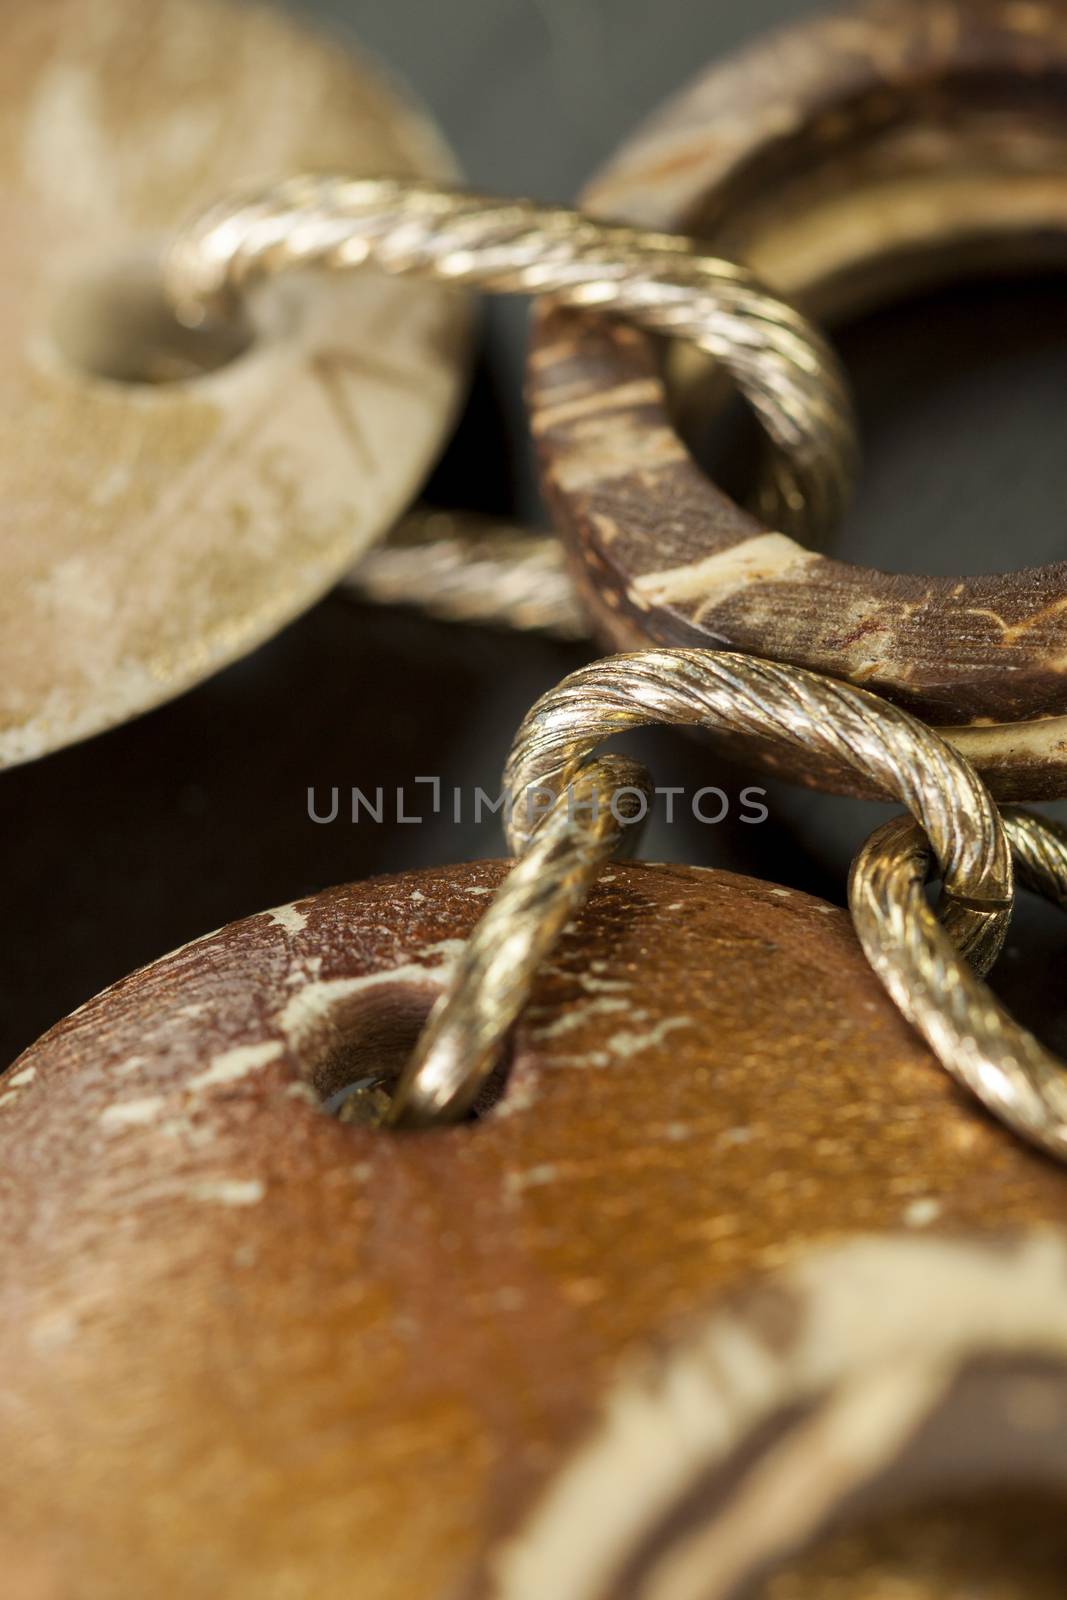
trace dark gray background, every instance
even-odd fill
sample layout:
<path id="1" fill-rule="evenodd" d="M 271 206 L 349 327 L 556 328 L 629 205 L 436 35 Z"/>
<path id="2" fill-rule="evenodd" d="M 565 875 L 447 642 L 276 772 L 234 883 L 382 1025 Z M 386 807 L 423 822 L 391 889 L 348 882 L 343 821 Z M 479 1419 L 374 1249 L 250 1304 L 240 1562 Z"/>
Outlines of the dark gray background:
<path id="1" fill-rule="evenodd" d="M 95 990 L 185 940 L 235 917 L 364 874 L 501 852 L 494 828 L 314 826 L 305 815 L 307 785 L 402 785 L 423 772 L 495 790 L 511 733 L 531 700 L 585 657 L 581 648 L 447 627 L 403 612 L 379 613 L 334 596 L 251 658 L 170 706 L 88 744 L 0 776 L 0 846 L 8 939 L 0 984 L 2 1060 Z M 886 312 L 838 333 L 859 400 L 868 468 L 841 546 L 847 554 L 891 568 L 976 571 L 1030 564 L 1062 554 L 1067 492 L 1062 399 L 1067 378 L 1067 314 L 1060 281 L 968 287 Z M 474 185 L 567 199 L 640 118 L 707 61 L 773 22 L 800 17 L 807 8 L 787 0 L 695 4 L 665 0 L 310 0 L 303 10 L 375 51 L 434 111 Z M 847 859 L 883 810 L 774 787 L 767 825 L 657 828 L 645 854 L 733 867 L 843 901 Z M 540 517 L 520 403 L 524 308 L 496 303 L 486 313 L 483 358 L 466 418 L 431 488 L 438 501 Z M 999 978 L 1013 1003 L 1053 1032 L 1063 990 L 1061 923 L 1028 908 Z M 745 783 L 696 742 L 665 732 L 642 741 L 659 783 Z"/>

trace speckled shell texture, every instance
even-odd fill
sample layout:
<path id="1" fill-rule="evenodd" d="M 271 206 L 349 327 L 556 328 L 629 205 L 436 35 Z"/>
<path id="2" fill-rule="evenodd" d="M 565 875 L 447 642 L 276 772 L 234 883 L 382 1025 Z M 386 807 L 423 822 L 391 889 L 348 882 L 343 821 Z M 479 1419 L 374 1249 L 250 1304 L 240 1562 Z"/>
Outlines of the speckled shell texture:
<path id="1" fill-rule="evenodd" d="M 1050 0 L 868 0 L 814 17 L 714 65 L 633 139 L 584 193 L 584 203 L 603 215 L 695 232 L 721 252 L 750 261 L 768 282 L 819 316 L 852 312 L 930 280 L 1015 266 L 1067 262 L 1067 3 Z M 536 317 L 527 386 L 546 492 L 572 552 L 582 593 L 604 642 L 620 649 L 651 643 L 737 649 L 829 673 L 876 690 L 946 730 L 1005 799 L 1067 794 L 1067 564 L 981 577 L 941 578 L 878 572 L 809 550 L 739 509 L 697 466 L 678 430 L 653 342 L 637 331 L 549 310 Z"/>
<path id="2" fill-rule="evenodd" d="M 119 983 L 54 1028 L 0 1079 L 0 1539 L 10 1600 L 240 1594 L 378 1600 L 528 1594 L 530 1538 L 548 1562 L 552 1486 L 601 1428 L 613 1388 L 720 1301 L 840 1238 L 1061 1222 L 1065 1212 L 1064 1176 L 965 1102 L 882 993 L 842 913 L 799 894 L 731 875 L 673 866 L 611 866 L 540 978 L 515 1040 L 510 1075 L 498 1102 L 479 1122 L 408 1136 L 346 1125 L 322 1112 L 320 1100 L 373 1061 L 398 1060 L 505 867 L 485 862 L 344 886 L 215 932 Z M 886 1314 L 876 1273 L 849 1317 L 874 1340 Z M 571 1589 L 541 1586 L 537 1599 L 569 1600 Z"/>

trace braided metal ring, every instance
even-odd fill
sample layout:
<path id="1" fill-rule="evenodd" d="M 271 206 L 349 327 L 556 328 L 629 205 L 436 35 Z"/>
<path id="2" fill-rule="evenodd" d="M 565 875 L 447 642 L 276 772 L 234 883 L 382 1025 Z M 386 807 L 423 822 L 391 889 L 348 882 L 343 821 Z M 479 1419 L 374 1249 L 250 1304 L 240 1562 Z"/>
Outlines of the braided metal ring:
<path id="1" fill-rule="evenodd" d="M 996 1089 L 985 1091 L 967 1028 L 969 1006 L 987 1035 L 985 989 L 966 967 L 957 945 L 984 971 L 1000 951 L 1012 895 L 1011 851 L 999 814 L 977 775 L 939 736 L 902 711 L 867 693 L 803 671 L 725 654 L 662 651 L 605 659 L 577 671 L 535 705 L 520 727 L 505 772 L 510 842 L 521 858 L 468 942 L 456 975 L 427 1025 L 394 1101 L 393 1122 L 416 1125 L 455 1118 L 469 1105 L 498 1060 L 501 1043 L 525 1002 L 532 976 L 587 893 L 599 867 L 620 842 L 627 820 L 647 809 L 648 776 L 633 764 L 591 754 L 603 738 L 657 720 L 769 738 L 867 771 L 879 786 L 902 801 L 928 832 L 906 819 L 878 835 L 857 863 L 851 884 L 853 912 L 864 949 L 892 997 L 919 1027 L 946 1065 L 1012 1126 L 1052 1146 L 1057 1064 L 1037 1053 L 1014 1069 L 1002 1065 Z M 1010 820 L 1026 879 L 1067 903 L 1067 840 L 1028 817 Z M 946 884 L 942 927 L 926 906 L 921 892 L 930 862 L 929 834 Z M 530 797 L 556 799 L 547 819 L 535 828 Z M 634 801 L 626 816 L 615 801 L 627 788 Z"/>
<path id="2" fill-rule="evenodd" d="M 865 954 L 897 1005 L 926 1040 L 945 1068 L 995 1115 L 1034 1144 L 1062 1160 L 1067 1159 L 1067 1067 L 1016 1022 L 958 952 L 927 904 L 924 887 L 932 867 L 930 847 L 920 828 L 907 818 L 896 818 L 875 831 L 855 859 L 850 876 L 849 898 L 854 924 Z M 1003 819 L 1023 883 L 1067 909 L 1067 828 L 1027 812 L 1006 810 Z"/>
<path id="3" fill-rule="evenodd" d="M 696 650 L 653 650 L 605 658 L 577 670 L 535 704 L 519 728 L 505 771 L 505 785 L 514 798 L 530 788 L 561 789 L 601 741 L 630 729 L 656 722 L 684 725 L 807 751 L 833 767 L 859 769 L 883 796 L 899 799 L 924 827 L 942 869 L 946 893 L 954 899 L 953 934 L 971 951 L 975 938 L 986 951 L 1004 936 L 1003 914 L 1013 898 L 1010 851 L 996 808 L 975 772 L 939 735 L 902 710 L 865 691 L 801 670 L 736 654 Z M 526 839 L 524 807 L 514 804 L 508 830 L 512 849 L 522 850 Z M 991 916 L 981 931 L 974 918 Z"/>
<path id="4" fill-rule="evenodd" d="M 345 588 L 354 596 L 376 604 L 413 606 L 441 619 L 459 623 L 543 632 L 565 640 L 589 637 L 585 618 L 567 568 L 560 540 L 555 536 L 471 512 L 455 512 L 418 508 L 402 518 L 385 541 L 373 547 L 345 579 Z"/>
<path id="5" fill-rule="evenodd" d="M 757 413 L 775 449 L 761 488 L 760 510 L 795 535 L 815 541 L 834 523 L 849 493 L 856 452 L 854 419 L 841 369 L 824 339 L 802 315 L 766 290 L 746 267 L 701 252 L 698 242 L 678 235 L 605 224 L 568 209 L 391 179 L 298 176 L 262 191 L 222 202 L 191 222 L 173 242 L 165 263 L 165 284 L 172 301 L 187 322 L 229 313 L 235 299 L 256 280 L 293 268 L 347 269 L 370 263 L 387 273 L 416 275 L 506 293 L 546 294 L 563 306 L 609 312 L 652 332 L 690 341 L 723 362 Z"/>
<path id="6" fill-rule="evenodd" d="M 448 987 L 433 1008 L 394 1095 L 389 1121 L 409 1128 L 458 1119 L 468 1109 L 496 1065 L 504 1039 L 526 1002 L 533 977 L 586 897 L 601 866 L 625 843 L 635 844 L 649 803 L 650 783 L 646 769 L 631 761 L 609 755 L 587 765 L 539 822 L 529 844 L 465 944 Z"/>

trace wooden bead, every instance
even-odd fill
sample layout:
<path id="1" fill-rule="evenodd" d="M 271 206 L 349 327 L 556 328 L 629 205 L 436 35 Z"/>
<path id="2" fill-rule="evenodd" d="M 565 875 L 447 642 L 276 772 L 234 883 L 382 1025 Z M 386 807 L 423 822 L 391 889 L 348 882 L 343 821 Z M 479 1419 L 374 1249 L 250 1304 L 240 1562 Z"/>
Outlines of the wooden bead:
<path id="1" fill-rule="evenodd" d="M 729 1294 L 754 1292 L 758 1279 L 860 1234 L 900 1239 L 906 1252 L 930 1229 L 994 1231 L 1064 1218 L 1064 1176 L 965 1101 L 883 994 L 841 913 L 803 895 L 731 875 L 673 866 L 611 866 L 535 986 L 499 1101 L 475 1124 L 401 1135 L 324 1116 L 320 1101 L 366 1074 L 398 1069 L 451 961 L 507 868 L 483 862 L 348 885 L 221 929 L 122 981 L 55 1027 L 0 1079 L 0 1364 L 10 1402 L 0 1406 L 0 1496 L 7 1595 L 232 1594 L 381 1600 L 527 1594 L 517 1551 L 548 1563 L 553 1488 L 603 1436 L 605 1409 L 632 1367 L 673 1348 Z M 848 1315 L 886 1323 L 876 1279 Z M 910 1329 L 896 1303 L 894 1329 L 917 1346 L 929 1335 L 920 1305 Z M 602 1592 L 548 1585 L 535 1592 L 567 1600 Z"/>
<path id="2" fill-rule="evenodd" d="M 859 6 L 814 17 L 715 65 L 631 141 L 583 195 L 591 210 L 653 228 L 683 228 L 708 240 L 709 248 L 749 261 L 770 284 L 817 316 L 836 317 L 952 274 L 1067 261 L 1067 9 L 1057 0 L 868 0 Z M 581 592 L 603 641 L 615 649 L 657 644 L 737 649 L 835 675 L 874 689 L 945 730 L 1004 799 L 1067 795 L 1067 563 L 989 576 L 946 578 L 878 572 L 808 550 L 741 510 L 698 467 L 674 424 L 659 360 L 649 339 L 633 329 L 544 311 L 535 318 L 528 394 L 548 498 L 577 559 Z M 810 780 L 791 761 L 779 758 L 775 769 Z M 814 780 L 840 789 L 841 777 L 819 770 Z"/>
<path id="3" fill-rule="evenodd" d="M 154 706 L 254 647 L 319 598 L 408 504 L 436 456 L 462 386 L 468 330 L 466 300 L 447 289 L 362 275 L 292 281 L 259 294 L 246 325 L 210 335 L 182 331 L 161 299 L 157 256 L 180 221 L 236 188 L 308 169 L 452 177 L 452 159 L 429 123 L 368 65 L 272 10 L 216 0 L 50 0 L 47 5 L 5 5 L 0 162 L 5 221 L 0 308 L 0 496 L 5 518 L 0 550 L 0 766 L 35 757 Z"/>

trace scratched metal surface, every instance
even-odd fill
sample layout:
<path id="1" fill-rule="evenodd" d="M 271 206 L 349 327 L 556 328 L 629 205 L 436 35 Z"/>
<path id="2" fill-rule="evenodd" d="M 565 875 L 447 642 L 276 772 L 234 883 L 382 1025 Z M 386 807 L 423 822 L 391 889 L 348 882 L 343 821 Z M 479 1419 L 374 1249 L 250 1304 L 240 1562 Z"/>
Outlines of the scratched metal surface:
<path id="1" fill-rule="evenodd" d="M 109 735 L 0 777 L 0 861 L 9 935 L 0 969 L 0 1054 L 5 1060 L 61 1014 L 144 961 L 222 922 L 350 877 L 501 852 L 496 826 L 451 823 L 315 826 L 305 812 L 308 785 L 408 786 L 418 774 L 439 774 L 451 785 L 495 787 L 510 735 L 530 700 L 583 659 L 582 649 L 450 628 L 407 615 L 374 613 L 335 596 L 250 658 L 175 703 Z M 842 549 L 884 567 L 977 571 L 1050 559 L 1061 554 L 1067 463 L 1060 436 L 1067 365 L 1067 308 L 1060 283 L 1033 282 L 950 293 L 875 317 L 839 335 L 859 397 L 869 468 Z M 306 0 L 306 14 L 370 47 L 431 107 L 474 184 L 566 199 L 641 117 L 706 61 L 775 22 L 804 15 L 796 0 L 658 0 Z M 884 810 L 777 788 L 767 824 L 653 827 L 644 854 L 731 867 L 842 901 L 848 856 Z M 497 304 L 486 311 L 483 364 L 465 420 L 432 488 L 439 501 L 540 516 L 520 400 L 525 311 Z M 1060 970 L 1067 924 L 1028 909 L 1001 969 L 1001 987 L 1067 1051 Z M 661 784 L 745 784 L 691 740 L 659 734 L 642 742 Z"/>

